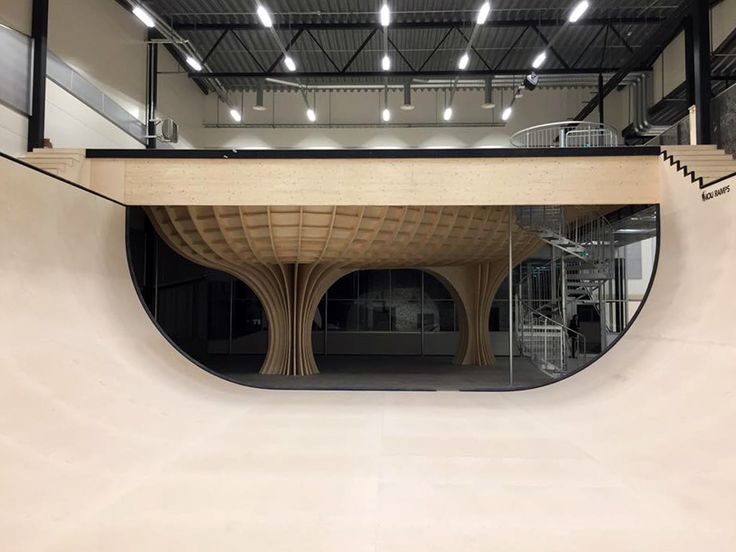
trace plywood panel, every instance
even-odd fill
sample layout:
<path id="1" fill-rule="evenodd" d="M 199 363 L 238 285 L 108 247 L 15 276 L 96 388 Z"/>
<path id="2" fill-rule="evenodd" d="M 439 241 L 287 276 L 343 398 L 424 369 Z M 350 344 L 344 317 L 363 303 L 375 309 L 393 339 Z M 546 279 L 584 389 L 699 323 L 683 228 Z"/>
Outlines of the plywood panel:
<path id="1" fill-rule="evenodd" d="M 125 190 L 125 202 L 132 205 L 375 205 L 414 205 L 635 204 L 657 203 L 660 199 L 657 157 L 626 157 L 443 159 L 338 159 L 222 160 L 126 159 L 112 162 L 125 167 L 123 180 L 111 170 L 111 161 L 104 160 L 106 173 L 93 167 L 102 161 L 92 160 L 92 174 L 99 179 L 114 178 Z"/>

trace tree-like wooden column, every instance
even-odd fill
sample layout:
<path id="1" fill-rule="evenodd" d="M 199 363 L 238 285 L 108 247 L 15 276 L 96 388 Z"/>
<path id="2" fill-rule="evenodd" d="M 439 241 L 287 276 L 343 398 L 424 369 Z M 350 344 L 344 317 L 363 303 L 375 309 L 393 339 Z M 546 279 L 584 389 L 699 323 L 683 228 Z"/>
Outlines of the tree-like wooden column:
<path id="1" fill-rule="evenodd" d="M 302 265 L 279 265 L 279 272 L 274 271 L 274 281 L 278 283 L 270 291 L 277 300 L 264 302 L 264 309 L 268 317 L 270 327 L 269 338 L 269 352 L 260 372 L 264 374 L 305 376 L 319 373 L 313 352 L 312 339 L 312 325 L 319 302 L 329 287 L 348 271 L 332 264 L 316 264 Z"/>
<path id="2" fill-rule="evenodd" d="M 465 266 L 430 268 L 426 270 L 439 278 L 451 292 L 457 308 L 460 334 L 458 348 L 455 359 L 455 364 L 468 365 L 493 365 L 495 360 L 488 332 L 488 327 L 492 303 L 498 290 L 508 273 L 508 265 L 500 264 L 483 263 Z"/>
<path id="3" fill-rule="evenodd" d="M 508 268 L 507 242 L 511 209 L 499 206 L 155 206 L 146 209 L 161 237 L 175 250 L 192 261 L 233 275 L 250 287 L 262 303 L 269 322 L 269 349 L 261 372 L 265 374 L 306 375 L 317 373 L 317 365 L 312 352 L 311 327 L 318 303 L 331 284 L 349 271 L 363 268 L 438 267 L 434 272 L 444 278 L 453 292 L 461 311 L 461 346 L 457 360 L 467 364 L 492 364 L 493 356 L 487 333 L 491 302 Z M 535 236 L 518 227 L 512 220 L 515 258 L 521 260 L 540 242 Z"/>

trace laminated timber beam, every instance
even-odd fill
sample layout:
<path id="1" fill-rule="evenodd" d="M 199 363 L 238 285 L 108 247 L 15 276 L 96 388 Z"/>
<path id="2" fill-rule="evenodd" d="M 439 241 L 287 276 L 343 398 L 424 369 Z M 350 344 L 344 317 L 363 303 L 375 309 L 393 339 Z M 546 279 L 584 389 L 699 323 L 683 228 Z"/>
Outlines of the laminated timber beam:
<path id="1" fill-rule="evenodd" d="M 130 205 L 356 205 L 407 204 L 438 205 L 495 205 L 562 204 L 571 205 L 650 204 L 659 202 L 659 158 L 655 155 L 592 156 L 582 155 L 569 157 L 523 157 L 411 158 L 302 158 L 202 159 L 168 158 L 88 159 L 90 183 L 103 193 L 117 193 L 116 199 Z"/>

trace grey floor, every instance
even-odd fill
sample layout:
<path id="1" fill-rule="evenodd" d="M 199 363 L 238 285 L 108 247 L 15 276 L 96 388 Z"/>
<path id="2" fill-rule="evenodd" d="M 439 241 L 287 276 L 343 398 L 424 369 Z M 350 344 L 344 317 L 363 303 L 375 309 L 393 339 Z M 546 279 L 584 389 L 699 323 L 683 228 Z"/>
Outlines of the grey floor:
<path id="1" fill-rule="evenodd" d="M 535 387 L 551 382 L 553 378 L 538 369 L 526 359 L 515 358 L 513 364 L 514 372 L 511 380 L 508 358 L 498 358 L 496 367 L 452 365 L 452 357 L 368 356 L 337 355 L 316 357 L 321 374 L 304 377 L 278 376 L 266 376 L 256 373 L 262 358 L 243 355 L 206 359 L 205 364 L 224 377 L 235 382 L 259 388 L 318 390 L 381 390 L 426 391 L 452 390 L 467 391 L 502 390 Z"/>

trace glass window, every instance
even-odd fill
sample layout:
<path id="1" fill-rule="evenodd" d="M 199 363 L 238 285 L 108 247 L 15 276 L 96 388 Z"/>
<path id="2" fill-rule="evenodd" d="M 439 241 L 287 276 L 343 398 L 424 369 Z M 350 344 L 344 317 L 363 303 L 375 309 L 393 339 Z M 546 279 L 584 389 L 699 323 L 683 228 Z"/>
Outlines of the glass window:
<path id="1" fill-rule="evenodd" d="M 328 299 L 354 299 L 358 298 L 357 287 L 358 272 L 353 272 L 343 277 L 330 287 L 328 294 Z"/>
<path id="2" fill-rule="evenodd" d="M 434 276 L 428 273 L 423 273 L 424 283 L 424 289 L 425 297 L 434 300 L 452 300 L 452 297 L 448 289 Z"/>
<path id="3" fill-rule="evenodd" d="M 358 313 L 357 302 L 354 300 L 335 300 L 330 298 L 327 303 L 327 330 L 338 331 L 356 331 L 358 328 Z"/>

